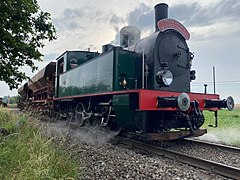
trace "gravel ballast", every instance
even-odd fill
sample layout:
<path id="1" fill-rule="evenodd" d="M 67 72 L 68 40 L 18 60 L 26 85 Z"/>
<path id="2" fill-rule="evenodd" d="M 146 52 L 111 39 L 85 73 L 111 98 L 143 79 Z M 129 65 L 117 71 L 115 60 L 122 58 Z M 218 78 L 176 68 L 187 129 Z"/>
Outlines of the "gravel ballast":
<path id="1" fill-rule="evenodd" d="M 160 156 L 138 152 L 120 145 L 114 145 L 108 142 L 113 138 L 113 135 L 105 132 L 96 127 L 92 128 L 86 127 L 77 128 L 73 129 L 64 121 L 49 122 L 45 121 L 40 121 L 38 126 L 40 131 L 43 135 L 53 139 L 64 147 L 69 152 L 79 159 L 80 166 L 79 169 L 79 179 L 180 179 L 227 179 L 210 172 L 180 163 L 161 156 Z"/>
<path id="2" fill-rule="evenodd" d="M 205 159 L 223 164 L 235 167 L 240 168 L 240 154 L 238 153 L 232 153 L 231 151 L 223 150 L 220 148 L 208 146 L 203 145 L 192 142 L 184 141 L 178 141 L 180 142 L 168 143 L 168 145 L 164 147 L 167 149 L 168 149 L 182 153 L 196 157 L 198 157 L 204 159 Z"/>

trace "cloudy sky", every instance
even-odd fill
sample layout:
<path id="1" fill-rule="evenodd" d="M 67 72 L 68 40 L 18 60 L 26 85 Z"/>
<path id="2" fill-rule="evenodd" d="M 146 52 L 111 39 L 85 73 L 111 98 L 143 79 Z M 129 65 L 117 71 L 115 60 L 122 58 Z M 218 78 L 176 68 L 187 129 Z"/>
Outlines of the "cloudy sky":
<path id="1" fill-rule="evenodd" d="M 100 51 L 103 44 L 111 43 L 117 45 L 119 42 L 119 31 L 123 26 L 130 25 L 137 26 L 141 31 L 142 38 L 154 32 L 154 6 L 161 2 L 169 4 L 169 17 L 177 20 L 184 24 L 191 34 L 191 38 L 188 42 L 190 49 L 195 55 L 193 66 L 197 73 L 197 78 L 192 84 L 192 91 L 197 92 L 204 92 L 203 83 L 208 84 L 208 92 L 213 93 L 212 67 L 216 66 L 216 91 L 223 98 L 232 95 L 237 103 L 240 103 L 240 58 L 238 53 L 240 52 L 240 0 L 203 0 L 199 1 L 191 0 L 165 0 L 159 1 L 153 0 L 149 1 L 145 0 L 134 1 L 124 0 L 113 0 L 109 1 L 103 0 L 37 0 L 42 10 L 47 11 L 51 13 L 53 22 L 57 30 L 58 39 L 52 43 L 46 42 L 46 46 L 41 51 L 44 55 L 44 61 L 38 64 L 40 70 L 43 67 L 49 62 L 55 60 L 57 56 L 68 50 L 86 50 L 89 48 L 94 51 Z M 17 95 L 17 90 L 10 91 L 4 83 L 0 83 L 0 96 L 7 95 Z M 31 72 L 27 72 L 29 76 L 32 76 Z"/>

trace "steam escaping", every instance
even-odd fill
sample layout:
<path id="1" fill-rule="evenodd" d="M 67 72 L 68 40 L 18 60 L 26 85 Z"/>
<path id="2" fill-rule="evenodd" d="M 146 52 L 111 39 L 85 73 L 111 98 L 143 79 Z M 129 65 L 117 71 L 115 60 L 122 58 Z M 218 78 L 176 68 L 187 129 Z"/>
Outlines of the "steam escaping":
<path id="1" fill-rule="evenodd" d="M 120 46 L 124 48 L 134 45 L 140 40 L 140 31 L 137 27 L 133 26 L 127 26 L 123 27 L 120 31 Z"/>
<path id="2" fill-rule="evenodd" d="M 55 123 L 49 123 L 41 121 L 40 120 L 40 125 L 39 129 L 42 135 L 47 136 L 47 137 L 60 139 L 62 142 L 70 141 L 74 144 L 78 144 L 83 143 L 89 145 L 93 145 L 99 147 L 103 146 L 104 145 L 114 138 L 114 133 L 108 132 L 104 129 L 98 126 L 93 127 L 91 126 L 87 126 L 75 128 L 73 128 L 65 121 L 59 121 Z"/>
<path id="3" fill-rule="evenodd" d="M 216 129 L 212 129 L 211 131 L 204 135 L 197 138 L 197 139 L 204 140 L 212 142 L 222 143 L 231 145 L 235 145 L 240 146 L 240 136 L 239 129 L 237 128 L 218 128 Z"/>
<path id="4" fill-rule="evenodd" d="M 98 126 L 93 127 L 87 126 L 74 130 L 73 135 L 73 141 L 77 142 L 75 143 L 82 142 L 83 142 L 90 145 L 99 146 L 105 145 L 106 143 L 110 142 L 110 140 L 114 138 L 114 134 L 110 132 L 108 132 L 105 128 Z"/>

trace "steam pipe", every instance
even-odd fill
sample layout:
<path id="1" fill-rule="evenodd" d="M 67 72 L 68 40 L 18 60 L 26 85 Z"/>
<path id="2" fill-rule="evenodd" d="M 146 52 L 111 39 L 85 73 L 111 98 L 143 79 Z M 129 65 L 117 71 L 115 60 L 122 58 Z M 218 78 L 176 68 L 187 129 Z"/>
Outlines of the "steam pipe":
<path id="1" fill-rule="evenodd" d="M 144 58 L 145 54 L 144 56 L 144 51 L 143 49 L 142 58 L 142 88 L 143 90 L 145 85 L 144 84 L 144 76 L 145 72 L 144 68 L 145 64 L 145 56 Z"/>

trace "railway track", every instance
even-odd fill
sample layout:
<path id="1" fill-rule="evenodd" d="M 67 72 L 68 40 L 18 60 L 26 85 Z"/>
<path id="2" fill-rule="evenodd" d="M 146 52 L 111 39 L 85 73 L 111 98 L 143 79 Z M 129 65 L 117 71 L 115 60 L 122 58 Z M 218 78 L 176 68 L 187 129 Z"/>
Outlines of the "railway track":
<path id="1" fill-rule="evenodd" d="M 240 179 L 240 168 L 238 168 L 219 163 L 201 158 L 192 156 L 175 151 L 171 150 L 161 147 L 144 143 L 139 141 L 129 139 L 121 137 L 116 137 L 118 142 L 122 144 L 127 145 L 134 148 L 139 149 L 158 155 L 164 156 L 171 159 L 197 167 L 203 169 L 208 170 L 217 174 L 230 178 L 236 179 Z"/>
<path id="2" fill-rule="evenodd" d="M 184 139 L 183 141 L 189 142 L 203 146 L 215 148 L 223 151 L 227 151 L 232 153 L 239 154 L 240 157 L 240 149 L 239 147 L 235 147 L 221 144 L 214 143 L 212 142 L 208 142 L 199 140 L 191 139 Z"/>

